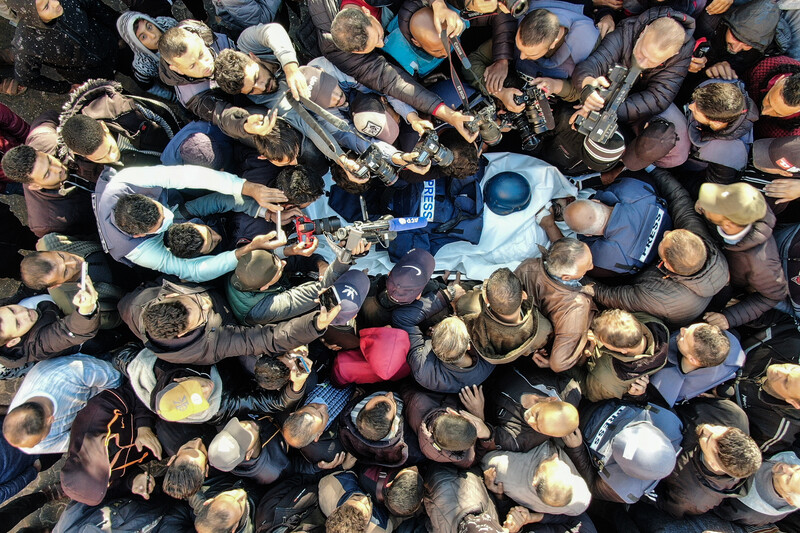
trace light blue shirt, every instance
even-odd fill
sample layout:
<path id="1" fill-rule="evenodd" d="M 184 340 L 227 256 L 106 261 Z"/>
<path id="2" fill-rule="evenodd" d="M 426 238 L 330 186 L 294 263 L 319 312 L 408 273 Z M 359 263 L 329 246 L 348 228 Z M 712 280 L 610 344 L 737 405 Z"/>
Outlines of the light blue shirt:
<path id="1" fill-rule="evenodd" d="M 54 420 L 49 433 L 42 442 L 31 448 L 20 448 L 24 453 L 33 454 L 62 453 L 67 451 L 71 425 L 78 412 L 85 407 L 87 401 L 103 390 L 115 388 L 121 385 L 122 377 L 112 364 L 88 355 L 78 353 L 70 356 L 64 356 L 39 362 L 29 371 L 11 403 L 9 411 L 39 395 L 50 399 L 54 407 Z"/>

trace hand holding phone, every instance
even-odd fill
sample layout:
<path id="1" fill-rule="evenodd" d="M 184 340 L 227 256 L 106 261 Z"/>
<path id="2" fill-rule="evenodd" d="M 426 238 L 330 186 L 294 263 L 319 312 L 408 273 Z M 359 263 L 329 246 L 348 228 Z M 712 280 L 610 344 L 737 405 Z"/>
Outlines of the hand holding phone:
<path id="1" fill-rule="evenodd" d="M 85 292 L 86 288 L 86 281 L 88 274 L 88 263 L 84 260 L 81 267 L 80 290 Z"/>
<path id="2" fill-rule="evenodd" d="M 341 303 L 341 298 L 338 292 L 333 285 L 322 292 L 319 297 L 319 301 L 322 307 L 329 311 Z"/>

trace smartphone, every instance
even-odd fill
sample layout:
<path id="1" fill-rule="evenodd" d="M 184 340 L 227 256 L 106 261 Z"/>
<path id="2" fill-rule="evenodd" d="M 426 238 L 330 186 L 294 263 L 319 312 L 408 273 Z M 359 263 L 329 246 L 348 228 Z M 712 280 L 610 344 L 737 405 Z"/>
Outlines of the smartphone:
<path id="1" fill-rule="evenodd" d="M 86 279 L 88 275 L 88 264 L 85 260 L 82 264 L 81 270 L 80 289 L 82 291 L 86 290 Z"/>
<path id="2" fill-rule="evenodd" d="M 305 360 L 302 356 L 294 354 L 290 354 L 290 358 L 291 357 L 297 360 L 300 365 L 303 369 L 305 373 L 310 373 L 310 369 L 307 364 Z"/>
<path id="3" fill-rule="evenodd" d="M 277 237 L 279 241 L 285 237 L 283 228 L 282 219 L 282 211 L 278 211 L 276 214 L 276 223 Z"/>
<path id="4" fill-rule="evenodd" d="M 329 311 L 341 303 L 341 299 L 335 287 L 331 286 L 322 293 L 320 294 L 319 299 L 321 306 L 325 307 Z"/>

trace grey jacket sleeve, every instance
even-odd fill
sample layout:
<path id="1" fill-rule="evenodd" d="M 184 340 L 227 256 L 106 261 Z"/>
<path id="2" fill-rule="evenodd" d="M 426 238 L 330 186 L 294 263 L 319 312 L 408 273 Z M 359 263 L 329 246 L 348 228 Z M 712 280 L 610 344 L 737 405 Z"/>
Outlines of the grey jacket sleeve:
<path id="1" fill-rule="evenodd" d="M 269 54 L 274 56 L 277 61 L 284 67 L 291 62 L 299 64 L 291 39 L 282 25 L 277 23 L 268 23 L 250 27 L 244 30 L 237 41 L 239 50 L 245 53 L 253 52 L 256 56 L 261 56 Z"/>

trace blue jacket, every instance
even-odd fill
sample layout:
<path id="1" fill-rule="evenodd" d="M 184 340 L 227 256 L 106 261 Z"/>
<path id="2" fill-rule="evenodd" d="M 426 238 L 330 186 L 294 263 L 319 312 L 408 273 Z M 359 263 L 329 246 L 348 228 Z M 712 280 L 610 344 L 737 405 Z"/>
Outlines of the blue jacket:
<path id="1" fill-rule="evenodd" d="M 28 485 L 38 475 L 38 471 L 33 467 L 33 463 L 38 459 L 38 455 L 29 455 L 10 445 L 0 433 L 0 503 L 4 502 L 15 495 Z M 0 425 L 4 421 L 0 418 Z"/>
<path id="2" fill-rule="evenodd" d="M 599 32 L 592 19 L 584 15 L 582 5 L 554 0 L 542 0 L 532 4 L 531 9 L 545 9 L 558 17 L 560 25 L 569 29 L 562 44 L 550 57 L 543 57 L 537 60 L 521 60 L 519 49 L 515 46 L 516 67 L 519 72 L 533 77 L 542 76 L 565 79 L 571 76 L 576 65 L 586 59 L 591 53 L 599 42 Z"/>
<path id="3" fill-rule="evenodd" d="M 618 274 L 634 274 L 652 262 L 657 253 L 658 245 L 665 232 L 673 228 L 672 222 L 663 199 L 656 196 L 654 188 L 645 182 L 632 178 L 622 178 L 609 186 L 606 190 L 598 192 L 593 198 L 606 205 L 614 207 L 603 236 L 578 236 L 590 247 L 595 268 Z"/>

